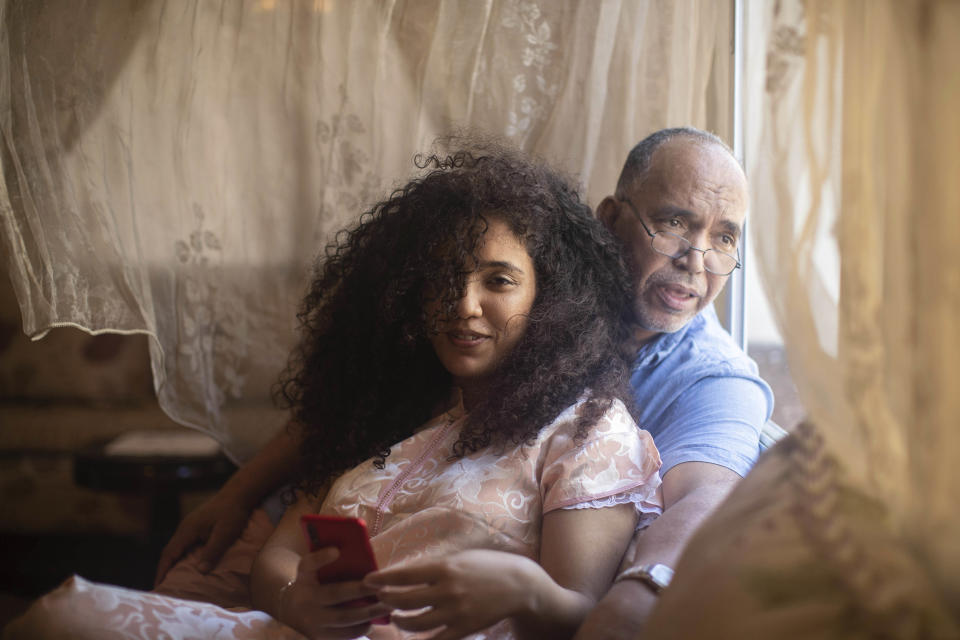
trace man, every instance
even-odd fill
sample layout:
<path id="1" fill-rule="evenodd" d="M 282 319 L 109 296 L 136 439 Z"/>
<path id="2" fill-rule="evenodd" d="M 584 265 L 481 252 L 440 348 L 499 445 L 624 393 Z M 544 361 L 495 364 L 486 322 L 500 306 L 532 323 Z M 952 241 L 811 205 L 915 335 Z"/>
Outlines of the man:
<path id="1" fill-rule="evenodd" d="M 635 279 L 636 357 L 632 379 L 641 425 L 652 433 L 663 458 L 664 514 L 637 535 L 623 566 L 673 565 L 689 536 L 753 464 L 759 451 L 759 431 L 772 410 L 772 395 L 768 386 L 756 376 L 756 367 L 734 343 L 718 323 L 710 305 L 738 264 L 737 252 L 748 202 L 745 174 L 724 144 L 716 137 L 697 129 L 660 130 L 640 143 L 628 156 L 614 196 L 602 200 L 597 215 L 623 243 Z M 297 455 L 295 443 L 283 432 L 237 474 L 208 504 L 187 516 L 164 551 L 158 571 L 158 581 L 189 546 L 204 541 L 197 558 L 200 570 L 208 570 L 236 538 L 254 506 L 285 477 Z M 632 578 L 619 580 L 585 623 L 578 637 L 624 637 L 636 634 L 655 602 L 655 578 L 634 570 Z"/>
<path id="2" fill-rule="evenodd" d="M 635 637 L 656 602 L 656 594 L 678 558 L 688 538 L 750 468 L 758 455 L 760 430 L 772 411 L 773 398 L 770 389 L 756 374 L 756 366 L 732 341 L 709 306 L 739 263 L 738 250 L 749 199 L 745 175 L 727 147 L 717 137 L 692 128 L 659 130 L 631 150 L 613 196 L 602 200 L 596 214 L 623 243 L 634 275 L 637 355 L 631 381 L 642 426 L 651 432 L 662 457 L 664 513 L 637 536 L 621 567 L 625 571 L 581 627 L 578 639 Z"/>

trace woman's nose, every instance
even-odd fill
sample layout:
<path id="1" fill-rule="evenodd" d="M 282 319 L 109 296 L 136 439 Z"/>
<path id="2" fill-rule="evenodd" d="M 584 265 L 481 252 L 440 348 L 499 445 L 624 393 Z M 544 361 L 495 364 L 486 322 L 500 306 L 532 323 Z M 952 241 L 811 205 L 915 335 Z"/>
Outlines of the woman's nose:
<path id="1" fill-rule="evenodd" d="M 482 305 L 481 307 L 478 283 L 474 282 L 468 282 L 465 287 L 464 293 L 458 301 L 456 310 L 459 318 L 464 319 L 475 317 L 480 317 L 482 314 Z"/>

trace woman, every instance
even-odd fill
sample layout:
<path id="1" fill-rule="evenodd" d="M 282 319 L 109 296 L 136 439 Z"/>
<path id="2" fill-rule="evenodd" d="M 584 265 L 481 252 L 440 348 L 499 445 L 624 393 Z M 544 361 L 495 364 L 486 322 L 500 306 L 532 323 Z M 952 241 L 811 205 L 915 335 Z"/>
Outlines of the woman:
<path id="1" fill-rule="evenodd" d="M 254 604 L 273 617 L 74 580 L 42 599 L 14 629 L 25 637 L 88 636 L 121 630 L 138 637 L 294 637 L 293 628 L 308 637 L 406 637 L 409 632 L 430 631 L 434 637 L 568 637 L 609 584 L 640 517 L 659 513 L 659 458 L 648 434 L 637 429 L 626 408 L 626 369 L 618 347 L 626 338 L 627 282 L 615 243 L 565 180 L 551 170 L 503 149 L 430 158 L 421 165 L 432 170 L 376 205 L 330 247 L 301 309 L 302 340 L 278 389 L 292 410 L 304 456 L 295 501 L 256 560 L 251 580 Z M 336 557 L 336 550 L 308 551 L 298 518 L 315 512 L 365 518 L 380 569 L 357 581 L 320 584 L 315 571 Z M 362 606 L 338 606 L 370 595 L 378 601 Z M 389 613 L 390 625 L 370 624 Z"/>
<path id="2" fill-rule="evenodd" d="M 607 589 L 641 510 L 655 511 L 658 459 L 649 436 L 636 430 L 620 398 L 628 398 L 619 348 L 625 337 L 626 283 L 615 244 L 566 182 L 550 170 L 500 150 L 492 155 L 430 158 L 434 170 L 374 207 L 330 253 L 301 310 L 304 338 L 282 392 L 293 407 L 303 446 L 302 498 L 286 516 L 258 558 L 253 575 L 254 603 L 310 636 L 327 633 L 389 635 L 388 629 L 369 628 L 369 621 L 394 609 L 393 625 L 411 631 L 445 628 L 438 638 L 459 637 L 510 618 L 521 635 L 556 637 L 572 633 L 595 600 Z M 326 550 L 309 555 L 298 521 L 301 514 L 316 512 L 365 518 L 380 565 L 390 567 L 357 582 L 322 586 L 313 575 L 331 557 Z M 346 610 L 333 605 L 373 594 L 380 603 Z M 509 635 L 506 621 L 487 634 Z"/>

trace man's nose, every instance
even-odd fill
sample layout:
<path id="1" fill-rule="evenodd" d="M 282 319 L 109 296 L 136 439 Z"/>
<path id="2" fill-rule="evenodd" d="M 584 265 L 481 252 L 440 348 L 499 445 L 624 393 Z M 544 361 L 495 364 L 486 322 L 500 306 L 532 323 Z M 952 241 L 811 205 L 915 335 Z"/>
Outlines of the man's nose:
<path id="1" fill-rule="evenodd" d="M 704 271 L 704 266 L 705 250 L 697 248 L 696 246 L 691 246 L 686 253 L 674 259 L 674 263 L 679 267 L 691 273 L 698 274 Z"/>
<path id="2" fill-rule="evenodd" d="M 458 318 L 465 319 L 482 315 L 482 309 L 480 301 L 479 288 L 478 283 L 474 281 L 466 284 L 463 294 L 457 303 L 456 311 Z"/>

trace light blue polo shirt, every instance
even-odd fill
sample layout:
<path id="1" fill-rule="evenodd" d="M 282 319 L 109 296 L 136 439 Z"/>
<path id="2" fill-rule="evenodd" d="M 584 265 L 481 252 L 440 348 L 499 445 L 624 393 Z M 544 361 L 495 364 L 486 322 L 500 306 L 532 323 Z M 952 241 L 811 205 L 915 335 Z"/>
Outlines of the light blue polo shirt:
<path id="1" fill-rule="evenodd" d="M 756 363 L 740 349 L 719 322 L 711 304 L 677 332 L 662 334 L 640 348 L 633 365 L 631 380 L 640 426 L 651 432 L 663 462 L 661 476 L 678 464 L 692 461 L 713 463 L 730 469 L 742 476 L 746 475 L 758 458 L 760 430 L 773 411 L 774 397 L 769 385 L 759 377 Z"/>

